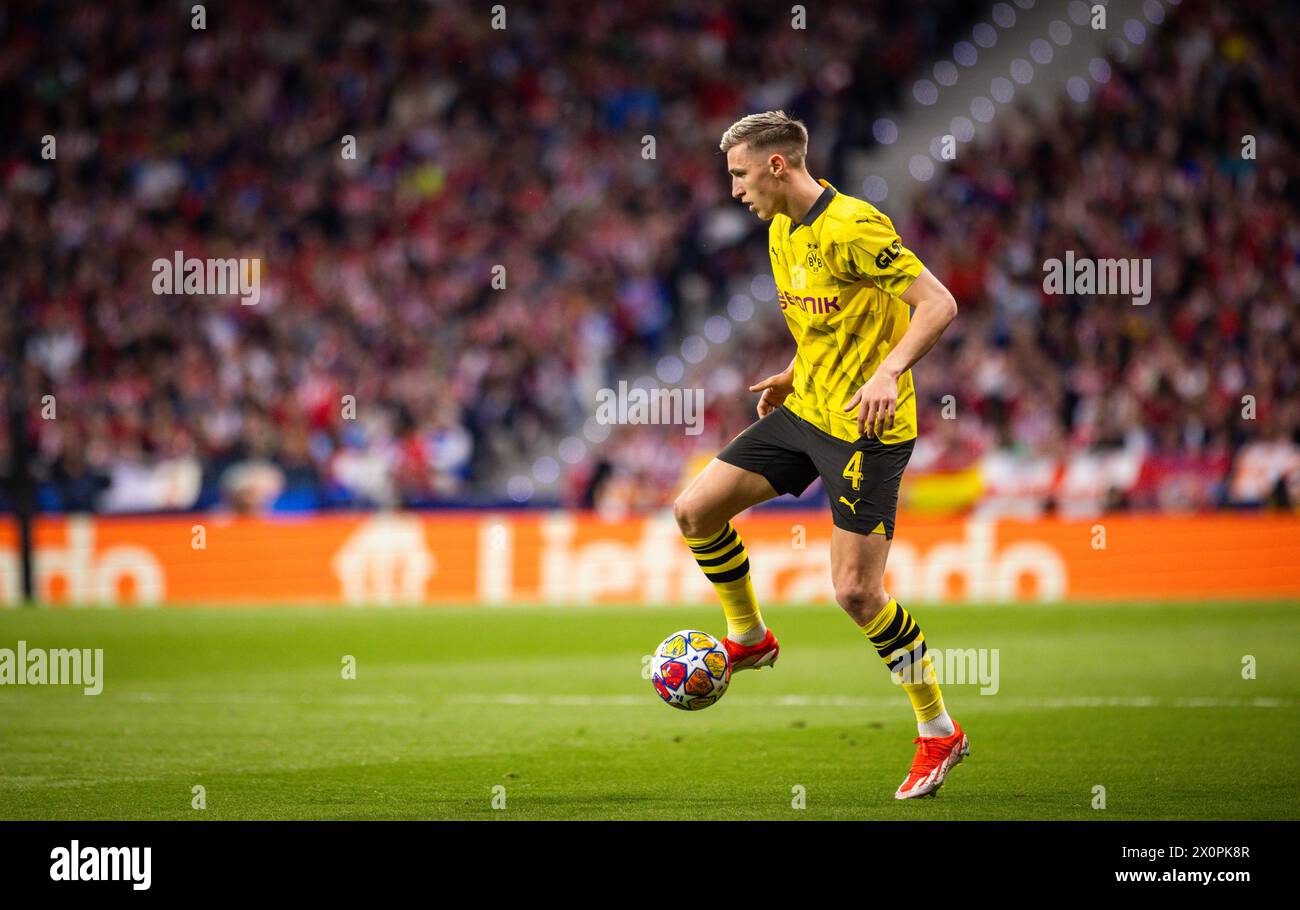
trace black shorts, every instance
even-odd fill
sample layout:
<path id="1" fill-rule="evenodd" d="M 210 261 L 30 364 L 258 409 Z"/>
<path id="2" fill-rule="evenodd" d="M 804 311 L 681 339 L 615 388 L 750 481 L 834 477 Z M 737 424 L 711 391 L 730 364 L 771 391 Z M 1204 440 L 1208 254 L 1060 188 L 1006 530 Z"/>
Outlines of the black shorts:
<path id="1" fill-rule="evenodd" d="M 716 456 L 719 460 L 764 476 L 778 493 L 799 496 L 818 475 L 823 479 L 835 526 L 859 534 L 879 533 L 892 540 L 901 477 L 913 451 L 915 439 L 889 445 L 865 436 L 852 443 L 830 435 L 782 406 L 757 421 L 734 439 Z"/>

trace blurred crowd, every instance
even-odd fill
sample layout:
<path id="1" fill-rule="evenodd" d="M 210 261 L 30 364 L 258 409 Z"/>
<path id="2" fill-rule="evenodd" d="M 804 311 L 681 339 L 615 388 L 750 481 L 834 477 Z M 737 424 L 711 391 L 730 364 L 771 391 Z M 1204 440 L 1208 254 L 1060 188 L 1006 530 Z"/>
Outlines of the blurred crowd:
<path id="1" fill-rule="evenodd" d="M 687 474 L 754 419 L 749 384 L 789 363 L 792 343 L 775 303 L 761 225 L 730 199 L 716 137 L 742 113 L 781 107 L 806 119 L 814 140 L 809 169 L 839 185 L 847 152 L 871 143 L 871 124 L 981 10 L 959 0 L 809 7 L 805 29 L 791 28 L 789 4 L 600 1 L 536 10 L 507 5 L 505 23 L 468 4 L 395 3 L 372 16 L 336 2 L 210 5 L 202 31 L 174 4 L 5 5 L 0 100 L 21 138 L 0 161 L 2 359 L 25 341 L 24 355 L 0 373 L 7 399 L 21 369 L 32 436 L 44 509 L 130 511 L 227 505 L 245 510 L 525 501 L 624 509 L 668 504 Z M 1118 60 L 1085 105 L 1068 101 L 1048 119 L 1025 108 L 999 116 L 997 136 L 930 182 L 910 215 L 889 211 L 906 242 L 956 295 L 961 315 L 917 371 L 922 429 L 906 487 L 914 505 L 1026 514 L 1296 503 L 1300 487 L 1300 169 L 1297 23 L 1253 0 L 1226 6 L 1188 0 L 1170 12 L 1141 63 Z M 653 384 L 705 389 L 704 434 L 687 436 L 680 427 L 600 426 L 591 419 L 596 392 L 649 370 Z M 1041 263 L 1070 249 L 1080 256 L 1152 259 L 1155 290 L 1144 308 L 1123 298 L 1044 295 Z M 178 250 L 191 257 L 260 259 L 261 300 L 153 293 L 151 263 Z M 0 427 L 0 463 L 8 462 L 13 440 Z M 1255 160 L 1240 157 L 1245 134 L 1258 140 Z M 683 334 L 702 322 L 706 338 L 683 346 Z M 56 137 L 57 157 L 39 156 L 44 135 Z"/>
<path id="2" fill-rule="evenodd" d="M 1128 63 L 1113 58 L 1086 104 L 1067 100 L 1048 117 L 1027 106 L 999 114 L 995 138 L 978 148 L 963 147 L 954 166 L 925 186 L 910 217 L 894 218 L 904 240 L 947 285 L 959 302 L 959 317 L 915 372 L 920 400 L 920 438 L 904 482 L 904 503 L 916 509 L 969 510 L 989 515 L 1094 514 L 1110 509 L 1191 510 L 1240 507 L 1295 508 L 1300 501 L 1300 100 L 1300 20 L 1262 3 L 1221 4 L 1186 2 L 1170 12 L 1148 55 Z M 792 343 L 767 287 L 755 327 L 729 349 L 743 355 L 708 361 L 684 380 L 715 393 L 713 446 L 722 445 L 752 420 L 755 397 L 741 388 L 788 364 Z M 675 465 L 699 454 L 700 443 L 678 432 L 661 432 L 659 446 L 644 446 L 630 428 L 615 436 L 609 508 L 648 505 L 681 488 Z M 1154 289 L 1148 305 L 1134 305 L 1129 296 L 1048 295 L 1043 289 L 1043 264 L 1068 250 L 1078 257 L 1151 259 Z M 1255 158 L 1242 158 L 1246 136 L 1254 137 Z"/>
<path id="3" fill-rule="evenodd" d="M 376 8 L 314 1 L 210 4 L 201 29 L 187 3 L 6 3 L 1 11 L 0 98 L 16 138 L 0 161 L 0 254 L 5 264 L 0 351 L 25 350 L 3 374 L 7 400 L 20 370 L 29 419 L 43 509 L 126 511 L 227 505 L 284 509 L 506 500 L 501 475 L 591 408 L 592 396 L 622 368 L 669 345 L 692 310 L 708 306 L 731 274 L 752 265 L 740 250 L 714 258 L 692 245 L 705 219 L 727 199 L 716 138 L 741 110 L 784 106 L 803 111 L 820 134 L 824 168 L 868 136 L 872 113 L 894 102 L 906 75 L 950 40 L 972 13 L 961 0 L 926 0 L 868 11 L 850 2 L 820 5 L 794 24 L 790 4 L 628 0 L 538 6 L 400 2 Z M 259 259 L 262 292 L 252 307 L 233 296 L 154 294 L 151 263 L 176 251 L 187 257 Z M 8 426 L 0 430 L 0 463 L 11 462 Z"/>

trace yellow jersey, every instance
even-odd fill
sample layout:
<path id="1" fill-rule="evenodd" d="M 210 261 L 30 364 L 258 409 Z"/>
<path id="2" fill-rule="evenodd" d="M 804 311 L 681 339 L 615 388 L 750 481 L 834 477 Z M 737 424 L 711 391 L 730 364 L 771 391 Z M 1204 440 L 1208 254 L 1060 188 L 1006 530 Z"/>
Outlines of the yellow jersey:
<path id="1" fill-rule="evenodd" d="M 911 309 L 900 297 L 924 268 L 922 262 L 903 245 L 889 218 L 869 203 L 837 192 L 826 180 L 817 181 L 826 189 L 799 223 L 782 214 L 774 215 L 769 228 L 770 254 L 779 303 L 797 346 L 794 364 L 794 390 L 784 403 L 790 411 L 836 438 L 857 441 L 857 411 L 843 410 L 854 394 L 867 381 L 907 331 Z M 888 445 L 917 437 L 915 392 L 910 369 L 899 376 L 895 423 L 879 439 Z"/>

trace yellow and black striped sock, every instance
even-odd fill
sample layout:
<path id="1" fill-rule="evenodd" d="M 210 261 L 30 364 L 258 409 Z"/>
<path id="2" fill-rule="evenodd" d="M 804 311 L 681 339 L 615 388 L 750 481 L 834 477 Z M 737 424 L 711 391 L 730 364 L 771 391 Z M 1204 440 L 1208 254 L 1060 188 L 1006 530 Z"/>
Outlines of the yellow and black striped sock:
<path id="1" fill-rule="evenodd" d="M 918 723 L 929 721 L 944 713 L 944 705 L 923 634 L 914 619 L 895 599 L 891 598 L 885 606 L 861 631 L 868 637 L 891 672 L 901 674 L 904 688 L 912 704 Z"/>
<path id="2" fill-rule="evenodd" d="M 748 557 L 741 539 L 729 521 L 720 532 L 703 538 L 684 537 L 698 564 L 717 592 L 726 616 L 729 637 L 742 644 L 757 644 L 767 631 L 763 625 L 750 577 Z"/>

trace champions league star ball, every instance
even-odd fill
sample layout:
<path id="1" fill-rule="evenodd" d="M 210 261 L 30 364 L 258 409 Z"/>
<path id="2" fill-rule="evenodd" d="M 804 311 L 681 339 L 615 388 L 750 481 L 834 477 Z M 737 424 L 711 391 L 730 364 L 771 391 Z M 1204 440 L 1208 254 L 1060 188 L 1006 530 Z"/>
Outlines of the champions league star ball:
<path id="1" fill-rule="evenodd" d="M 721 698 L 728 686 L 731 674 L 730 661 L 722 642 L 707 633 L 696 630 L 682 630 L 667 637 L 655 651 L 652 663 L 652 683 L 655 690 L 664 701 L 675 708 L 686 710 L 700 710 L 713 704 Z"/>

